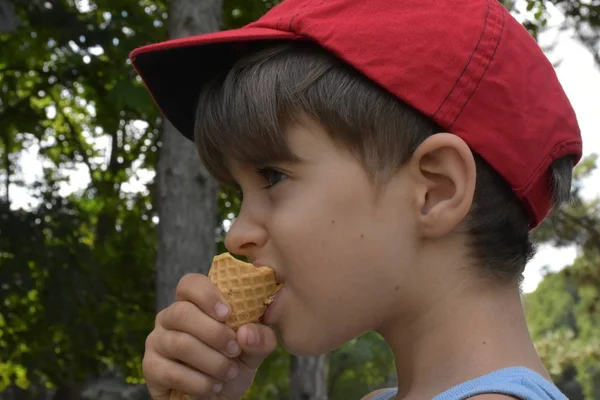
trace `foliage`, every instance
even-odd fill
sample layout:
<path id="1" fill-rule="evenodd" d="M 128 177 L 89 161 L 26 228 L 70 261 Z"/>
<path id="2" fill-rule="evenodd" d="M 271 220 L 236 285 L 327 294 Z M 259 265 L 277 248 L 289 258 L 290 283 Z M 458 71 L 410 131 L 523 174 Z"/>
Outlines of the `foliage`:
<path id="1" fill-rule="evenodd" d="M 570 206 L 556 211 L 552 218 L 543 223 L 535 233 L 538 240 L 552 243 L 556 246 L 578 245 L 579 255 L 573 264 L 560 272 L 548 274 L 535 291 L 527 296 L 525 300 L 530 331 L 542 358 L 554 379 L 561 385 L 573 388 L 575 379 L 580 391 L 588 398 L 600 398 L 600 321 L 600 218 L 600 199 L 585 202 L 581 197 L 581 182 L 594 170 L 597 157 L 593 156 L 582 161 L 575 171 L 575 182 L 573 186 L 573 201 Z"/>
<path id="2" fill-rule="evenodd" d="M 1 170 L 6 172 L 0 224 L 0 311 L 0 360 L 11 360 L 1 366 L 2 382 L 65 388 L 110 368 L 116 368 L 132 378 L 141 379 L 140 362 L 145 336 L 153 322 L 154 298 L 153 263 L 155 242 L 151 188 L 138 192 L 130 190 L 131 182 L 141 170 L 154 168 L 158 133 L 158 114 L 126 59 L 130 48 L 164 38 L 164 4 L 157 2 L 119 1 L 51 1 L 14 1 L 21 28 L 0 35 L 0 72 Z M 43 169 L 31 187 L 35 205 L 27 209 L 14 209 L 11 192 L 23 185 L 22 176 L 31 172 L 28 165 L 18 165 L 18 155 L 23 149 L 38 150 Z M 79 191 L 65 195 L 65 184 L 76 169 L 86 172 L 89 183 Z"/>

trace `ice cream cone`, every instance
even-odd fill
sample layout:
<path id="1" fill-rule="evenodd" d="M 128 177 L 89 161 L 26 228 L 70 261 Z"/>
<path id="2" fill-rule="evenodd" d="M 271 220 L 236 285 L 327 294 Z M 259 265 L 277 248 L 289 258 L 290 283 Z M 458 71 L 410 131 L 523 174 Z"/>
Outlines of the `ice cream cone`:
<path id="1" fill-rule="evenodd" d="M 258 322 L 273 299 L 275 294 L 282 286 L 277 280 L 275 273 L 272 269 L 266 266 L 257 267 L 234 258 L 228 253 L 223 253 L 214 257 L 207 277 L 217 286 L 231 308 L 231 313 L 225 323 L 235 331 L 244 324 Z M 170 400 L 191 400 L 191 397 L 186 394 L 173 390 L 170 395 Z"/>

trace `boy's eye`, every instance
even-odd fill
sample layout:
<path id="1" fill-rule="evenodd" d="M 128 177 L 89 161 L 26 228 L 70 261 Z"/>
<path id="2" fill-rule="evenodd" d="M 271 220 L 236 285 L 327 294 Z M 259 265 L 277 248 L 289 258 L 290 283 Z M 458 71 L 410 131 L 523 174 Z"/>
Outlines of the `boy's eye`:
<path id="1" fill-rule="evenodd" d="M 281 172 L 269 167 L 265 167 L 257 170 L 258 174 L 266 181 L 268 185 L 264 188 L 269 188 L 275 185 L 281 181 L 287 178 L 287 175 Z"/>

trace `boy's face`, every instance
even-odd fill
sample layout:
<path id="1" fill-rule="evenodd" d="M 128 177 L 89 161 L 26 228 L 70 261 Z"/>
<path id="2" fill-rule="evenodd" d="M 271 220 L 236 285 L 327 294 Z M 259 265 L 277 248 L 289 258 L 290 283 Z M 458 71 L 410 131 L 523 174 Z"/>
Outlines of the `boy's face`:
<path id="1" fill-rule="evenodd" d="M 319 124 L 307 122 L 290 128 L 287 133 L 291 150 L 301 159 L 299 163 L 274 165 L 257 173 L 256 168 L 229 160 L 230 172 L 241 187 L 244 196 L 240 213 L 227 235 L 226 245 L 230 252 L 248 257 L 252 263 L 272 266 L 286 285 L 268 312 L 265 322 L 277 326 L 284 344 L 293 354 L 318 354 L 332 350 L 366 331 L 379 329 L 394 314 L 403 313 L 401 303 L 409 307 L 419 289 L 415 284 L 418 280 L 409 267 L 415 263 L 418 249 L 417 220 L 418 208 L 414 200 L 415 186 L 407 171 L 403 168 L 381 190 L 375 187 L 358 159 L 331 141 Z"/>

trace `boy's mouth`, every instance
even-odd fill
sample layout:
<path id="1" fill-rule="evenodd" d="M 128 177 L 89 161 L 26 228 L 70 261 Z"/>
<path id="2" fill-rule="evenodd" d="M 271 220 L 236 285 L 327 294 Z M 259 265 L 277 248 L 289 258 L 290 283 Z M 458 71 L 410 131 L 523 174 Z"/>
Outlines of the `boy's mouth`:
<path id="1" fill-rule="evenodd" d="M 272 266 L 271 264 L 267 263 L 253 261 L 252 263 L 254 266 L 258 268 L 262 266 L 267 266 L 274 271 L 275 280 L 278 285 L 282 285 L 285 284 L 285 278 L 280 275 Z"/>

